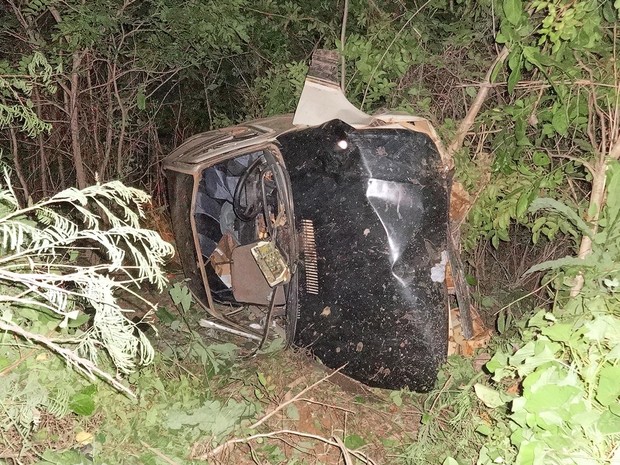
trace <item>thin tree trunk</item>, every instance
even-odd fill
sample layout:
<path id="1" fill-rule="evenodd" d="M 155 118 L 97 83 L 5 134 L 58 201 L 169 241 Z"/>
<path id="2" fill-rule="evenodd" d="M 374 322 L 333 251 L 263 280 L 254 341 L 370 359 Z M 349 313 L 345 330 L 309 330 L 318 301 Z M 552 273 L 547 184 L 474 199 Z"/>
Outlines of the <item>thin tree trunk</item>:
<path id="1" fill-rule="evenodd" d="M 620 159 L 620 140 L 614 144 L 607 156 L 601 154 L 596 164 L 592 173 L 593 179 L 588 211 L 593 213 L 587 216 L 585 220 L 592 224 L 592 235 L 596 234 L 601 213 L 605 204 L 606 188 L 606 169 L 610 161 Z M 592 253 L 592 240 L 588 235 L 583 235 L 581 240 L 578 254 L 578 258 L 584 259 Z M 571 297 L 575 297 L 582 291 L 584 284 L 584 279 L 583 274 L 579 274 L 576 278 L 575 283 L 571 289 L 570 293 Z"/>
<path id="2" fill-rule="evenodd" d="M 47 172 L 48 168 L 48 163 L 47 150 L 46 150 L 43 138 L 43 133 L 39 133 L 37 137 L 39 149 L 39 180 L 42 196 L 47 197 L 49 193 Z M 33 92 L 33 97 L 37 116 L 41 121 L 45 120 L 43 118 L 40 95 L 35 85 Z"/>
<path id="3" fill-rule="evenodd" d="M 86 76 L 88 88 L 90 113 L 92 115 L 89 122 L 88 120 L 86 127 L 89 127 L 93 137 L 94 146 L 96 159 L 101 161 L 104 157 L 104 155 L 99 138 L 100 119 L 99 106 L 95 98 L 93 91 L 93 87 L 91 73 L 90 71 L 93 67 L 92 58 L 86 67 L 87 69 Z M 101 174 L 98 170 L 97 174 Z"/>
<path id="4" fill-rule="evenodd" d="M 447 155 L 448 161 L 452 165 L 446 168 L 452 168 L 453 164 L 453 158 L 455 153 L 462 148 L 466 136 L 473 125 L 477 116 L 481 109 L 484 102 L 488 96 L 489 91 L 491 87 L 491 77 L 494 71 L 507 57 L 509 53 L 508 48 L 504 47 L 491 66 L 486 73 L 485 79 L 480 85 L 478 92 L 465 117 L 460 123 L 453 140 L 447 147 Z"/>
<path id="5" fill-rule="evenodd" d="M 11 145 L 14 164 L 15 170 L 23 192 L 26 202 L 30 198 L 30 193 L 25 175 L 23 169 L 19 153 L 17 138 L 15 129 L 13 127 L 9 127 L 9 129 L 11 140 Z M 20 205 L 23 206 L 23 205 L 20 201 Z"/>
<path id="6" fill-rule="evenodd" d="M 83 56 L 83 52 L 75 51 L 73 55 L 71 78 L 71 84 L 69 97 L 70 117 L 70 129 L 73 159 L 76 176 L 77 186 L 81 189 L 87 187 L 87 180 L 81 150 L 81 144 L 79 132 L 79 107 L 78 103 L 79 95 L 79 69 Z"/>
<path id="7" fill-rule="evenodd" d="M 121 113 L 121 119 L 120 123 L 121 125 L 117 145 L 116 176 L 121 177 L 123 166 L 123 153 L 127 122 L 127 110 L 123 102 L 118 88 L 116 76 L 114 74 L 110 77 L 113 81 L 114 93 L 120 109 Z"/>
<path id="8" fill-rule="evenodd" d="M 106 137 L 104 145 L 104 155 L 99 166 L 99 171 L 100 179 L 107 179 L 107 171 L 111 155 L 113 135 L 113 119 L 114 111 L 112 101 L 112 85 L 111 80 L 114 75 L 115 77 L 116 69 L 116 64 L 108 64 L 108 72 L 106 86 L 105 85 L 107 105 L 106 116 Z"/>
<path id="9" fill-rule="evenodd" d="M 70 119 L 69 128 L 71 139 L 72 155 L 76 178 L 77 186 L 81 189 L 87 187 L 87 179 L 81 149 L 81 144 L 79 132 L 79 70 L 86 51 L 74 51 L 72 58 L 72 66 L 70 78 L 70 86 L 68 89 L 61 83 L 61 87 L 64 91 L 65 107 Z M 57 24 L 61 23 L 62 19 L 58 11 L 52 4 L 47 7 Z M 65 37 L 68 43 L 70 43 L 70 37 Z"/>

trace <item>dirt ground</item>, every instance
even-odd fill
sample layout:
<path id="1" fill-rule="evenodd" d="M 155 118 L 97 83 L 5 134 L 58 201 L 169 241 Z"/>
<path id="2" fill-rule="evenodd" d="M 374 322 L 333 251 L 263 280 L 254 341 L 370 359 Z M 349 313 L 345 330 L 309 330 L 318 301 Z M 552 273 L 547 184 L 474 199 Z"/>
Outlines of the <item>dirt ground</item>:
<path id="1" fill-rule="evenodd" d="M 361 454 L 357 463 L 398 463 L 397 451 L 390 446 L 410 443 L 414 440 L 421 416 L 419 411 L 412 406 L 396 406 L 390 397 L 389 391 L 370 389 L 347 377 L 326 369 L 301 351 L 285 350 L 274 356 L 259 357 L 248 361 L 248 371 L 264 372 L 270 394 L 264 413 L 257 422 L 264 420 L 255 432 L 266 435 L 265 441 L 277 446 L 287 461 L 297 458 L 308 464 L 328 464 L 355 463 L 352 452 Z M 208 457 L 221 463 L 255 464 L 265 448 L 255 441 L 236 443 L 215 452 L 205 444 L 197 443 L 192 453 L 194 457 Z M 241 386 L 232 383 L 219 394 L 234 396 Z"/>

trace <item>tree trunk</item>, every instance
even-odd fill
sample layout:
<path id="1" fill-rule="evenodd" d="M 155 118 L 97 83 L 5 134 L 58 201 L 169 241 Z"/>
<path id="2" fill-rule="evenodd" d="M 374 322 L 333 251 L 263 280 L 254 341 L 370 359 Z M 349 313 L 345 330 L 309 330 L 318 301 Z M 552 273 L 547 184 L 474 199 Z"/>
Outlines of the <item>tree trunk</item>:
<path id="1" fill-rule="evenodd" d="M 30 196 L 30 192 L 28 186 L 24 173 L 20 157 L 17 138 L 15 129 L 13 127 L 9 127 L 13 160 L 16 174 L 20 183 L 24 196 L 26 203 Z M 25 205 L 21 202 L 19 202 L 22 207 Z"/>
<path id="2" fill-rule="evenodd" d="M 71 83 L 69 97 L 70 119 L 70 129 L 73 159 L 76 176 L 76 180 L 77 186 L 81 189 L 87 187 L 87 180 L 81 150 L 81 144 L 79 132 L 79 104 L 79 70 L 84 52 L 75 51 L 73 55 L 71 78 Z"/>
<path id="3" fill-rule="evenodd" d="M 601 154 L 591 173 L 593 177 L 592 184 L 592 188 L 589 203 L 588 214 L 585 220 L 592 224 L 592 235 L 597 234 L 599 218 L 605 204 L 606 190 L 606 171 L 609 161 L 620 159 L 620 140 L 614 144 L 607 156 Z M 592 251 L 592 240 L 588 235 L 583 235 L 581 240 L 578 254 L 578 258 L 585 259 Z M 571 297 L 575 297 L 582 291 L 584 284 L 584 279 L 583 274 L 579 274 L 576 278 L 575 282 L 571 289 L 570 293 Z"/>
<path id="4" fill-rule="evenodd" d="M 47 179 L 48 161 L 47 153 L 43 137 L 43 133 L 39 133 L 37 137 L 39 153 L 39 180 L 42 197 L 48 197 L 49 191 Z M 38 118 L 42 121 L 44 120 L 43 116 L 40 96 L 36 85 L 33 89 L 33 98 L 35 106 L 35 110 Z"/>

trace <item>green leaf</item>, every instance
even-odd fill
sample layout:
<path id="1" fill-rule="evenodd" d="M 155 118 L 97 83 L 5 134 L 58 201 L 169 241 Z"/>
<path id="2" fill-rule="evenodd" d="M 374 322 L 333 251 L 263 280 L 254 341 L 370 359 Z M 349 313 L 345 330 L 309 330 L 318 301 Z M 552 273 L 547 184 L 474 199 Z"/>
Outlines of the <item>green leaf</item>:
<path id="1" fill-rule="evenodd" d="M 367 443 L 366 442 L 361 436 L 354 434 L 345 437 L 344 441 L 343 441 L 345 446 L 349 449 L 355 450 L 365 445 Z"/>
<path id="2" fill-rule="evenodd" d="M 158 319 L 161 323 L 167 324 L 171 324 L 174 321 L 178 319 L 172 314 L 164 307 L 159 307 L 156 311 L 156 315 Z"/>
<path id="3" fill-rule="evenodd" d="M 492 430 L 490 426 L 486 423 L 482 423 L 474 430 L 478 433 L 484 436 L 489 436 L 492 434 Z"/>
<path id="4" fill-rule="evenodd" d="M 503 8 L 506 18 L 511 24 L 516 25 L 518 24 L 521 18 L 523 11 L 523 6 L 521 0 L 504 0 L 503 4 Z"/>
<path id="5" fill-rule="evenodd" d="M 513 69 L 510 74 L 507 83 L 508 92 L 512 95 L 514 91 L 514 88 L 521 78 L 521 69 L 522 68 L 518 67 L 514 69 Z"/>
<path id="6" fill-rule="evenodd" d="M 611 221 L 618 221 L 620 214 L 620 161 L 614 160 L 607 165 L 607 197 L 605 209 L 605 216 Z"/>
<path id="7" fill-rule="evenodd" d="M 497 351 L 493 356 L 486 364 L 485 366 L 490 373 L 495 373 L 496 370 L 506 367 L 508 360 L 508 356 L 504 353 Z"/>
<path id="8" fill-rule="evenodd" d="M 487 407 L 493 409 L 505 404 L 506 402 L 500 392 L 479 383 L 474 384 L 474 389 L 477 396 Z"/>
<path id="9" fill-rule="evenodd" d="M 442 465 L 459 465 L 459 464 L 454 458 L 450 457 L 446 457 L 446 458 L 442 463 Z"/>
<path id="10" fill-rule="evenodd" d="M 598 428 L 601 433 L 606 434 L 616 434 L 620 433 L 620 416 L 616 415 L 612 411 L 608 409 L 602 413 L 599 419 L 598 424 Z"/>
<path id="11" fill-rule="evenodd" d="M 76 328 L 86 323 L 90 320 L 90 315 L 84 313 L 79 315 L 78 314 L 77 318 L 68 321 L 67 327 L 72 328 Z"/>
<path id="12" fill-rule="evenodd" d="M 569 123 L 568 119 L 568 115 L 563 107 L 555 108 L 552 118 L 552 124 L 554 128 L 559 134 L 563 136 L 567 136 Z"/>
<path id="13" fill-rule="evenodd" d="M 609 315 L 604 315 L 596 318 L 592 321 L 585 324 L 584 339 L 598 343 L 602 343 L 608 341 L 612 343 L 616 343 L 620 342 L 620 326 L 616 317 Z"/>
<path id="14" fill-rule="evenodd" d="M 542 385 L 524 392 L 524 396 L 526 400 L 525 406 L 528 412 L 538 414 L 542 412 L 548 412 L 564 408 L 570 402 L 582 392 L 578 387 L 567 385 L 547 384 L 541 383 Z M 569 418 L 561 418 L 565 420 L 569 420 Z M 566 415 L 569 413 L 566 410 Z"/>
<path id="15" fill-rule="evenodd" d="M 550 339 L 554 341 L 561 342 L 568 342 L 574 334 L 575 332 L 572 324 L 562 323 L 556 323 L 548 327 L 542 329 L 542 333 Z"/>
<path id="16" fill-rule="evenodd" d="M 513 355 L 509 359 L 511 364 L 517 367 L 517 371 L 520 376 L 525 376 L 531 373 L 540 366 L 557 360 L 555 355 L 561 348 L 560 344 L 546 340 L 540 340 L 535 342 L 531 341 L 526 344 Z"/>
<path id="17" fill-rule="evenodd" d="M 78 415 L 85 416 L 89 416 L 94 412 L 95 408 L 95 404 L 93 396 L 93 393 L 81 391 L 72 398 L 69 404 L 69 409 Z"/>
<path id="18" fill-rule="evenodd" d="M 512 317 L 510 313 L 502 311 L 498 314 L 497 321 L 497 325 L 498 333 L 500 334 L 504 334 L 509 327 L 512 320 Z"/>
<path id="19" fill-rule="evenodd" d="M 139 110 L 144 110 L 146 107 L 146 97 L 144 91 L 144 86 L 140 85 L 138 89 L 138 94 L 137 92 L 136 100 L 137 106 Z"/>
<path id="20" fill-rule="evenodd" d="M 549 157 L 546 153 L 538 151 L 537 151 L 533 154 L 532 159 L 533 163 L 538 166 L 544 167 L 549 165 L 551 161 Z"/>
<path id="21" fill-rule="evenodd" d="M 599 376 L 599 380 L 596 392 L 596 400 L 604 406 L 608 406 L 617 401 L 620 394 L 620 366 L 614 366 L 607 364 L 601 369 Z"/>
<path id="22" fill-rule="evenodd" d="M 297 421 L 300 419 L 300 415 L 298 410 L 296 406 L 293 404 L 289 404 L 289 405 L 286 410 L 286 416 L 291 420 Z"/>
<path id="23" fill-rule="evenodd" d="M 51 465 L 78 464 L 83 465 L 92 464 L 91 460 L 77 450 L 73 449 L 66 451 L 55 451 L 47 449 L 42 455 L 40 461 L 36 462 L 39 465 Z"/>
<path id="24" fill-rule="evenodd" d="M 517 202 L 516 207 L 516 218 L 520 218 L 523 217 L 527 210 L 529 205 L 529 199 L 530 193 L 527 191 L 521 194 Z"/>
<path id="25" fill-rule="evenodd" d="M 583 235 L 593 238 L 592 231 L 588 225 L 579 215 L 574 209 L 559 201 L 554 199 L 541 197 L 534 200 L 531 205 L 529 211 L 533 213 L 542 209 L 555 211 L 560 213 L 574 225 L 578 228 Z"/>
<path id="26" fill-rule="evenodd" d="M 393 391 L 390 393 L 390 397 L 392 401 L 397 407 L 401 407 L 403 403 L 401 391 Z"/>
<path id="27" fill-rule="evenodd" d="M 175 283 L 173 287 L 168 291 L 175 305 L 179 306 L 186 313 L 190 308 L 193 301 L 193 298 L 190 291 L 186 286 L 179 283 Z"/>
<path id="28" fill-rule="evenodd" d="M 466 274 L 465 277 L 466 283 L 470 286 L 475 286 L 478 284 L 478 280 L 477 279 L 474 275 L 470 274 Z"/>

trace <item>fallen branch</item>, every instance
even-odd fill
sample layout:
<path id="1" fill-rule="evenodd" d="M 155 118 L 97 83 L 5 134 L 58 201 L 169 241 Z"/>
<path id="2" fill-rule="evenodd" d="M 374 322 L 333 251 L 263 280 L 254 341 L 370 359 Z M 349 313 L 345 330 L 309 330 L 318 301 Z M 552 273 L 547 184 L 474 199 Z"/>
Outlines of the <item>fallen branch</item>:
<path id="1" fill-rule="evenodd" d="M 305 433 L 293 430 L 285 430 L 287 429 L 266 433 L 260 433 L 244 438 L 240 438 L 232 439 L 220 445 L 211 451 L 196 457 L 191 457 L 195 460 L 203 460 L 212 459 L 235 444 L 247 443 L 254 440 L 264 438 L 272 438 L 284 441 L 279 435 L 292 435 L 309 439 L 314 439 L 329 445 L 340 449 L 345 459 L 345 463 L 351 463 L 351 456 L 367 465 L 377 465 L 374 461 L 363 453 L 359 451 L 348 449 L 340 439 L 334 438 L 327 438 L 313 434 Z"/>
<path id="2" fill-rule="evenodd" d="M 341 450 L 345 464 L 346 465 L 354 465 L 351 455 L 348 448 L 345 445 L 343 441 L 339 438 L 335 436 L 334 435 L 334 439 L 338 445 L 338 446 Z"/>
<path id="3" fill-rule="evenodd" d="M 96 366 L 92 361 L 77 355 L 74 351 L 65 348 L 53 342 L 45 336 L 27 331 L 15 324 L 0 319 L 0 330 L 10 332 L 28 340 L 33 341 L 44 346 L 53 352 L 57 353 L 60 356 L 72 367 L 92 380 L 98 377 L 108 383 L 119 391 L 123 392 L 134 399 L 135 395 L 131 390 L 107 373 Z"/>

